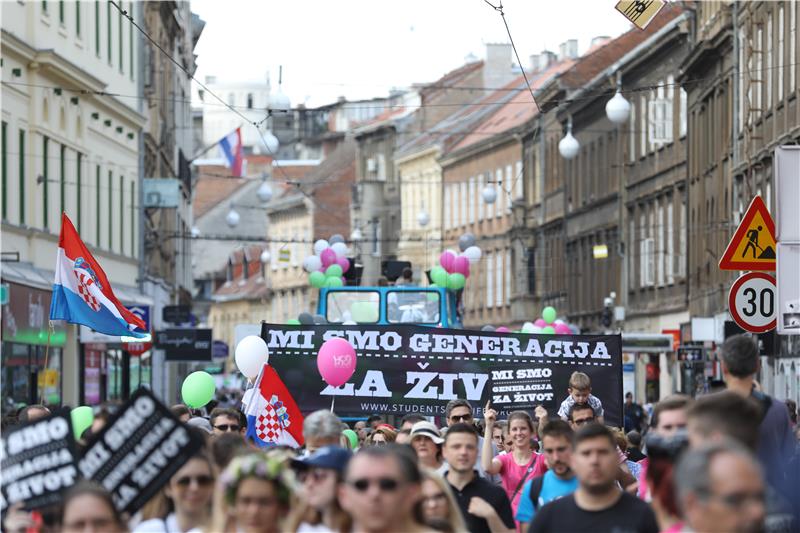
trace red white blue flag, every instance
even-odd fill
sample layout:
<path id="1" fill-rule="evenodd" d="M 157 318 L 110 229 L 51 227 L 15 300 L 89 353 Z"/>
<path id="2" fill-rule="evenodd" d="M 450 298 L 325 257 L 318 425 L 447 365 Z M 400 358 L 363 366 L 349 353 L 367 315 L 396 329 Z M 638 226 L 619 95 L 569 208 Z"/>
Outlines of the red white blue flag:
<path id="1" fill-rule="evenodd" d="M 254 441 L 260 447 L 283 445 L 299 448 L 304 444 L 302 429 L 304 418 L 291 394 L 272 366 L 265 364 L 256 381 L 253 389 L 248 390 L 243 400 L 245 407 L 244 411 L 247 418 L 247 429 L 246 436 Z"/>
<path id="2" fill-rule="evenodd" d="M 243 147 L 240 128 L 238 128 L 222 138 L 219 142 L 220 149 L 224 158 L 226 159 L 227 165 L 231 170 L 231 175 L 237 177 L 241 177 L 243 173 Z"/>
<path id="3" fill-rule="evenodd" d="M 104 272 L 81 239 L 67 215 L 63 213 L 50 311 L 50 320 L 64 320 L 70 323 L 82 324 L 100 333 L 116 336 L 128 336 L 141 338 L 146 336 L 145 325 L 143 321 L 122 305 L 116 297 Z"/>

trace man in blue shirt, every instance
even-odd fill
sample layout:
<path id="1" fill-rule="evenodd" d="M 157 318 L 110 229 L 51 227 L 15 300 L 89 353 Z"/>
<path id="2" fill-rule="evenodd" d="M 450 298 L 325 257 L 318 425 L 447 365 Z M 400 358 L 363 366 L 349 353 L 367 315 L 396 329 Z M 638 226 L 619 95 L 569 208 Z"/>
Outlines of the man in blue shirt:
<path id="1" fill-rule="evenodd" d="M 522 524 L 521 531 L 527 531 L 527 524 L 532 521 L 537 509 L 549 502 L 574 492 L 578 486 L 578 481 L 570 467 L 572 448 L 573 431 L 569 424 L 561 420 L 555 420 L 548 422 L 541 430 L 541 443 L 549 470 L 543 475 L 528 481 L 524 487 L 515 519 Z"/>

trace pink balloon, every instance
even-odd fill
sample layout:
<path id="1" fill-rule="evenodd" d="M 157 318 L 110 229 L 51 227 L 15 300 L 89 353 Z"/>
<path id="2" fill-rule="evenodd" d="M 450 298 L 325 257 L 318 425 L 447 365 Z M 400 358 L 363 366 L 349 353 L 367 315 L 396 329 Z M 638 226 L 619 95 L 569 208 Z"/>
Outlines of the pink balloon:
<path id="1" fill-rule="evenodd" d="M 320 257 L 323 266 L 327 267 L 335 263 L 337 258 L 336 254 L 333 249 L 327 248 L 321 252 Z"/>
<path id="2" fill-rule="evenodd" d="M 357 359 L 354 347 L 347 340 L 340 338 L 332 338 L 325 342 L 321 346 L 317 356 L 317 365 L 321 376 L 325 382 L 334 387 L 339 387 L 347 382 L 355 371 Z"/>
<path id="3" fill-rule="evenodd" d="M 350 266 L 350 262 L 348 258 L 344 257 L 338 257 L 336 260 L 336 264 L 337 264 L 342 268 L 342 272 L 345 273 L 349 270 Z"/>
<path id="4" fill-rule="evenodd" d="M 508 327 L 502 326 L 497 328 L 496 328 L 495 332 L 500 333 L 506 333 L 510 332 L 510 329 Z"/>
<path id="5" fill-rule="evenodd" d="M 453 266 L 454 260 L 455 262 L 456 257 L 453 253 L 449 251 L 444 251 L 440 256 L 440 265 L 449 273 L 454 273 Z"/>
<path id="6" fill-rule="evenodd" d="M 535 326 L 542 328 L 548 325 L 544 319 L 542 318 L 538 318 L 534 323 Z"/>
<path id="7" fill-rule="evenodd" d="M 555 324 L 554 329 L 555 329 L 555 333 L 558 334 L 567 335 L 572 334 L 572 332 L 567 324 Z"/>
<path id="8" fill-rule="evenodd" d="M 469 261 L 466 257 L 462 256 L 458 256 L 454 258 L 452 263 L 453 273 L 458 273 L 462 274 L 466 277 L 469 277 L 470 268 Z"/>

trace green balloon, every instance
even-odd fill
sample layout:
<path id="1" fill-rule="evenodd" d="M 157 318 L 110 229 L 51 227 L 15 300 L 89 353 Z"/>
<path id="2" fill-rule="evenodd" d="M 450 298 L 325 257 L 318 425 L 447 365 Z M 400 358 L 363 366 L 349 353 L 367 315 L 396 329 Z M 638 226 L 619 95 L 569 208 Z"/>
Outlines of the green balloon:
<path id="1" fill-rule="evenodd" d="M 454 273 L 452 274 L 448 274 L 447 279 L 447 288 L 451 290 L 457 290 L 462 289 L 465 285 L 466 279 L 464 275 L 459 273 Z"/>
<path id="2" fill-rule="evenodd" d="M 88 406 L 78 406 L 70 411 L 73 432 L 75 440 L 79 440 L 84 431 L 92 425 L 94 418 L 92 408 Z"/>
<path id="3" fill-rule="evenodd" d="M 359 441 L 356 432 L 351 429 L 345 429 L 342 433 L 346 436 L 350 444 L 350 448 L 354 450 L 358 448 Z"/>
<path id="4" fill-rule="evenodd" d="M 430 277 L 434 284 L 442 287 L 446 287 L 447 283 L 447 279 L 448 273 L 444 268 L 440 266 L 436 266 L 431 269 L 430 273 Z"/>
<path id="5" fill-rule="evenodd" d="M 205 371 L 197 371 L 188 375 L 185 379 L 182 386 L 181 391 L 183 402 L 188 406 L 192 408 L 200 408 L 206 405 L 213 398 L 215 391 L 215 383 L 213 377 Z"/>
<path id="6" fill-rule="evenodd" d="M 343 274 L 343 271 L 341 266 L 337 264 L 333 264 L 328 267 L 325 272 L 325 276 L 330 278 L 331 277 L 341 278 Z"/>
<path id="7" fill-rule="evenodd" d="M 325 283 L 325 287 L 332 288 L 342 287 L 343 283 L 340 277 L 327 277 Z"/>
<path id="8" fill-rule="evenodd" d="M 309 274 L 309 282 L 313 287 L 317 288 L 321 288 L 325 286 L 326 277 L 324 273 L 316 271 Z"/>
<path id="9" fill-rule="evenodd" d="M 286 321 L 287 326 L 288 325 L 301 325 L 301 322 L 297 319 L 290 319 Z"/>
<path id="10" fill-rule="evenodd" d="M 542 317 L 544 321 L 548 324 L 553 324 L 557 317 L 557 312 L 552 306 L 548 306 L 543 309 L 542 313 Z"/>
<path id="11" fill-rule="evenodd" d="M 553 326 L 548 326 L 550 325 L 543 327 L 541 333 L 544 334 L 550 335 L 555 334 L 555 330 Z"/>

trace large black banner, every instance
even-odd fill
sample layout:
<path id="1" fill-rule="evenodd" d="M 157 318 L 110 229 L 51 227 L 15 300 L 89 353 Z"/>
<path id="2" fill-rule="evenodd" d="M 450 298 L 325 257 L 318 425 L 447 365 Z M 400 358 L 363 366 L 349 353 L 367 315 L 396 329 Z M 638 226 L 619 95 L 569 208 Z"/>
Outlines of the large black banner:
<path id="1" fill-rule="evenodd" d="M 98 482 L 109 491 L 118 510 L 133 514 L 155 495 L 177 470 L 181 468 L 203 444 L 202 438 L 192 433 L 149 390 L 141 388 L 134 392 L 129 400 L 109 421 L 102 431 L 89 443 L 77 465 L 85 478 Z"/>
<path id="2" fill-rule="evenodd" d="M 21 502 L 26 508 L 33 509 L 61 503 L 63 492 L 77 481 L 78 471 L 75 462 L 75 453 L 70 414 L 69 409 L 61 409 L 46 417 L 5 429 L 0 440 L 0 468 L 2 468 L 2 498 L 0 502 L 0 511 Z"/>
<path id="3" fill-rule="evenodd" d="M 399 326 L 280 325 L 263 323 L 262 336 L 270 351 L 269 363 L 274 366 L 304 413 L 319 409 L 330 408 L 332 396 L 336 395 L 335 410 L 342 416 L 359 416 L 374 413 L 402 415 L 415 412 L 428 416 L 441 416 L 449 399 L 465 398 L 473 404 L 476 416 L 481 416 L 486 401 L 493 398 L 491 369 L 501 365 L 506 369 L 539 369 L 534 389 L 513 390 L 515 379 L 507 380 L 505 393 L 512 394 L 508 403 L 513 403 L 515 393 L 534 394 L 532 402 L 545 406 L 552 416 L 566 397 L 569 377 L 576 370 L 586 373 L 592 379 L 592 394 L 603 402 L 606 424 L 621 426 L 622 420 L 621 337 L 612 335 L 535 335 L 443 329 L 418 326 Z M 335 389 L 324 384 L 316 366 L 316 354 L 323 342 L 331 337 L 344 337 L 355 347 L 358 358 L 357 369 L 348 383 Z"/>

